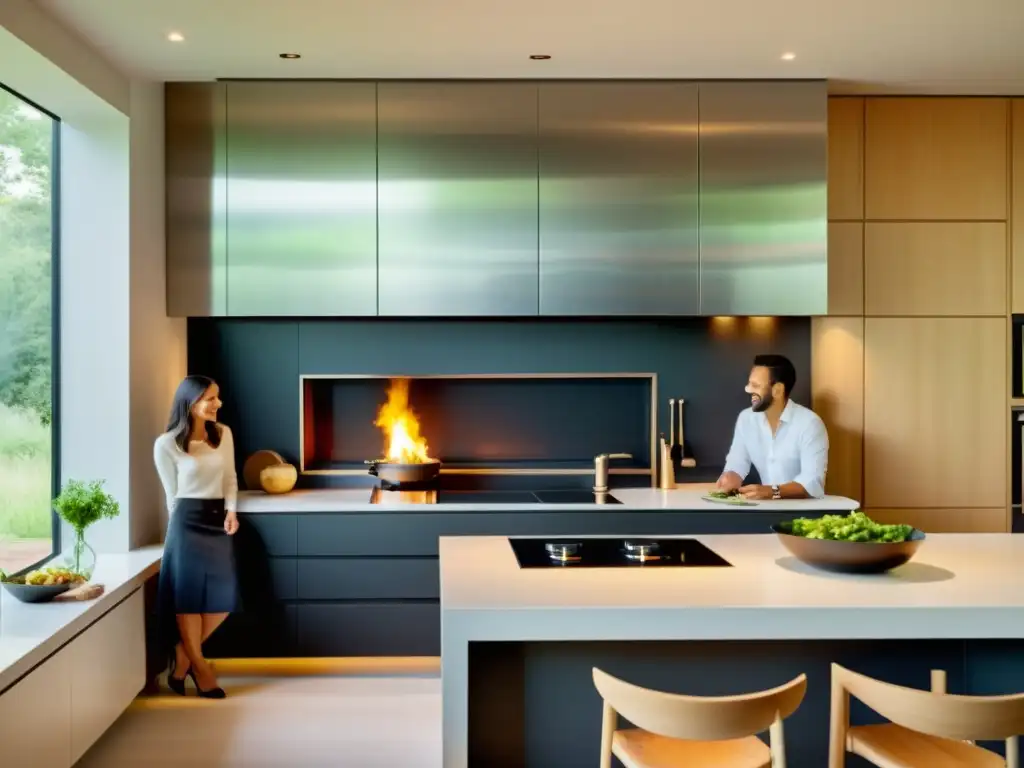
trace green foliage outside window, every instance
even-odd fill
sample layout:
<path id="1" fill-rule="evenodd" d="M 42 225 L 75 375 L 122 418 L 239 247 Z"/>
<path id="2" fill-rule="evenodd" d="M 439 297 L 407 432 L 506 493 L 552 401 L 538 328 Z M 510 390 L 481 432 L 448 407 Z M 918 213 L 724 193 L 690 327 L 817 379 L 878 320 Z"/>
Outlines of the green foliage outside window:
<path id="1" fill-rule="evenodd" d="M 51 442 L 52 402 L 51 398 L 53 290 L 51 173 L 53 169 L 54 120 L 7 91 L 0 88 L 0 566 L 11 571 L 36 561 L 50 551 L 52 489 Z"/>

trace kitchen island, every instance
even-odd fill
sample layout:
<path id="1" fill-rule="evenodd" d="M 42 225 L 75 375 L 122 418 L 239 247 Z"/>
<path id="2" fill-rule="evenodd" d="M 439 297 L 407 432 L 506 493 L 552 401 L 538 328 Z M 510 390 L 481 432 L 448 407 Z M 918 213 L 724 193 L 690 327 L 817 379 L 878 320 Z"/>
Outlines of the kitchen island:
<path id="1" fill-rule="evenodd" d="M 948 671 L 950 693 L 1010 693 L 1024 690 L 1024 538 L 1004 534 L 930 535 L 911 562 L 884 576 L 856 576 L 821 573 L 793 559 L 772 534 L 766 535 L 700 535 L 693 537 L 726 560 L 731 567 L 649 568 L 521 568 L 506 537 L 446 537 L 440 541 L 444 766 L 594 766 L 598 761 L 601 706 L 590 676 L 593 665 L 644 686 L 699 695 L 719 695 L 771 688 L 805 671 L 809 680 L 807 699 L 786 726 L 790 768 L 818 768 L 826 762 L 830 662 L 834 661 L 894 683 L 926 688 L 932 667 Z M 871 712 L 853 707 L 854 722 L 870 722 Z M 851 757 L 847 765 L 864 765 Z"/>

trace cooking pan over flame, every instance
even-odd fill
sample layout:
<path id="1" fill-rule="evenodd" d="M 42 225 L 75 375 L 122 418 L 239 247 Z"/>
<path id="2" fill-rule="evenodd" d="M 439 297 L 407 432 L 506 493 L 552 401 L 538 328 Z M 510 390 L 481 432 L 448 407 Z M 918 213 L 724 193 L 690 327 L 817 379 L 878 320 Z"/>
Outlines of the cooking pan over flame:
<path id="1" fill-rule="evenodd" d="M 374 423 L 384 432 L 385 440 L 384 458 L 366 461 L 370 474 L 390 483 L 418 483 L 433 480 L 440 473 L 441 461 L 429 457 L 426 439 L 421 436 L 418 418 L 409 404 L 409 383 L 407 379 L 393 379 L 389 384 L 386 403 L 381 406 Z"/>
<path id="2" fill-rule="evenodd" d="M 430 459 L 426 462 L 410 463 L 402 463 L 392 462 L 382 459 L 365 461 L 369 466 L 369 474 L 378 477 L 387 482 L 395 484 L 427 482 L 437 477 L 440 471 L 441 465 L 440 460 Z"/>

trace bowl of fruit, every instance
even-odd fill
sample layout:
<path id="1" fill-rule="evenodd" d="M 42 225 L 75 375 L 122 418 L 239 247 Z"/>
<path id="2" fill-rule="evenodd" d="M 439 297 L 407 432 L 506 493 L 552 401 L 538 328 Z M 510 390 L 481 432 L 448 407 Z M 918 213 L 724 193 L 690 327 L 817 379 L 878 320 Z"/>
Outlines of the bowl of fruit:
<path id="1" fill-rule="evenodd" d="M 899 524 L 890 525 L 877 523 L 860 510 L 846 515 L 832 514 L 817 518 L 800 518 L 771 526 L 785 548 L 800 561 L 823 570 L 842 573 L 883 573 L 907 563 L 915 554 L 926 537 L 923 532 L 909 525 Z"/>
<path id="2" fill-rule="evenodd" d="M 49 601 L 58 595 L 82 584 L 86 581 L 85 577 L 65 568 L 48 567 L 34 570 L 22 576 L 8 576 L 0 570 L 0 582 L 5 590 L 21 602 L 30 603 L 40 603 Z"/>

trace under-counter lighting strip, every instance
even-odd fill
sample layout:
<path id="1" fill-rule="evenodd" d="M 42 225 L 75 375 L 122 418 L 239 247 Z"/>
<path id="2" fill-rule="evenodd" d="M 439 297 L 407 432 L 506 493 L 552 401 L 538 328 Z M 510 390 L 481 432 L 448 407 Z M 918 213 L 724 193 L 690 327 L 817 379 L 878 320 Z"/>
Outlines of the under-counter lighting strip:
<path id="1" fill-rule="evenodd" d="M 399 378 L 414 380 L 433 379 L 497 379 L 504 380 L 527 379 L 612 379 L 616 378 L 647 379 L 650 383 L 650 465 L 645 468 L 609 468 L 609 475 L 649 475 L 652 488 L 657 486 L 656 460 L 657 442 L 658 390 L 656 373 L 530 373 L 524 374 L 432 374 L 420 375 L 396 374 L 300 374 L 299 379 L 299 469 L 300 475 L 335 476 L 367 476 L 367 469 L 307 469 L 305 459 L 305 381 L 310 380 L 340 380 L 363 379 L 385 380 Z M 593 474 L 594 470 L 589 468 L 570 469 L 535 467 L 503 468 L 472 468 L 442 467 L 439 473 L 448 475 L 551 476 L 581 476 Z M 613 452 L 615 446 L 611 446 L 606 450 Z"/>

